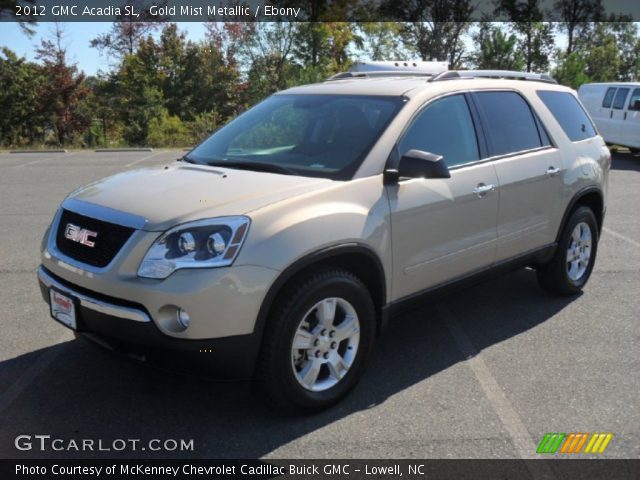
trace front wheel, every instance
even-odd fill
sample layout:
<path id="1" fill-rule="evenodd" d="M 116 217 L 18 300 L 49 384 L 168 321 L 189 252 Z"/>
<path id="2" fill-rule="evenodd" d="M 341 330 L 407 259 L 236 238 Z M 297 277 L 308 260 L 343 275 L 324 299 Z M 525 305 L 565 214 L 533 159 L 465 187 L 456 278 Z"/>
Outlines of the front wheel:
<path id="1" fill-rule="evenodd" d="M 357 383 L 372 345 L 375 329 L 375 310 L 369 292 L 362 282 L 348 271 L 330 268 L 309 273 L 288 286 L 279 297 L 266 327 L 262 350 L 257 367 L 257 383 L 270 401 L 278 407 L 286 409 L 299 408 L 307 410 L 319 410 L 333 405 L 345 396 Z"/>
<path id="2" fill-rule="evenodd" d="M 564 295 L 571 295 L 580 292 L 590 277 L 595 261 L 598 242 L 598 227 L 594 213 L 590 208 L 581 206 L 572 213 L 562 231 L 555 255 L 548 263 L 537 267 L 537 277 L 540 284 L 543 288 L 553 293 Z"/>

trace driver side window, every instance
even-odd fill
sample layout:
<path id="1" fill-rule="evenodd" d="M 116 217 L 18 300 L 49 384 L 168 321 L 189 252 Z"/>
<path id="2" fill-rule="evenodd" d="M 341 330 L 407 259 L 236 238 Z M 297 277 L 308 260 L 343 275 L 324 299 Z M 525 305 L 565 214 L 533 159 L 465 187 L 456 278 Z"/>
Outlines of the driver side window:
<path id="1" fill-rule="evenodd" d="M 415 149 L 443 156 L 446 164 L 449 168 L 476 161 L 480 159 L 476 134 L 473 122 L 466 99 L 463 95 L 452 95 L 436 101 L 426 107 L 414 120 L 398 147 L 400 155 L 404 155 L 408 150 Z"/>

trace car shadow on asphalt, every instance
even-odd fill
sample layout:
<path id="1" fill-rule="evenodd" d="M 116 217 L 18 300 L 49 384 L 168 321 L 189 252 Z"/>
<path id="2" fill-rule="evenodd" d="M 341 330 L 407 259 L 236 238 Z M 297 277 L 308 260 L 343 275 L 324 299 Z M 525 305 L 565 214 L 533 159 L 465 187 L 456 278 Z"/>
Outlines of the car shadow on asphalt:
<path id="1" fill-rule="evenodd" d="M 247 382 L 223 383 L 205 381 L 162 371 L 118 357 L 81 341 L 67 342 L 55 359 L 0 416 L 0 456 L 6 458 L 187 458 L 248 458 L 261 457 L 305 435 L 349 416 L 384 403 L 392 396 L 465 360 L 438 309 L 437 303 L 429 303 L 395 318 L 377 344 L 364 377 L 356 389 L 342 403 L 322 413 L 306 416 L 277 413 L 265 405 Z M 439 300 L 447 306 L 478 352 L 497 343 L 508 341 L 546 321 L 572 302 L 577 297 L 554 297 L 538 288 L 533 270 L 520 270 L 450 295 Z M 14 446 L 15 437 L 22 434 L 45 434 L 64 439 L 102 439 L 108 447 L 113 439 L 193 439 L 195 450 L 185 452 L 115 451 L 18 451 Z M 0 373 L 25 366 L 27 359 L 35 363 L 48 348 L 0 363 Z M 425 397 L 423 406 L 436 401 L 455 402 L 455 398 L 446 399 Z"/>
<path id="2" fill-rule="evenodd" d="M 635 171 L 640 171 L 640 154 L 631 154 L 630 152 L 612 151 L 612 161 L 611 168 L 612 170 Z"/>

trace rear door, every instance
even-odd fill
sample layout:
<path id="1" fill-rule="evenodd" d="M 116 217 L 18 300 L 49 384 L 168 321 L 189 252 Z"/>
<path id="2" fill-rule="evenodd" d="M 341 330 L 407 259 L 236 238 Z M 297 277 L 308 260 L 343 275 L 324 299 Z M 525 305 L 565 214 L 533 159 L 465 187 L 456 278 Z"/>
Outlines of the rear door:
<path id="1" fill-rule="evenodd" d="M 610 116 L 611 121 L 609 126 L 611 130 L 609 138 L 605 138 L 607 142 L 625 145 L 625 136 L 624 131 L 628 114 L 626 110 L 628 96 L 630 92 L 630 88 L 626 87 L 619 87 L 616 92 L 613 102 Z"/>
<path id="2" fill-rule="evenodd" d="M 473 93 L 472 97 L 478 108 L 487 137 L 489 152 L 496 170 L 500 188 L 498 217 L 497 221 L 498 237 L 496 261 L 510 259 L 552 242 L 556 232 L 551 230 L 550 215 L 554 203 L 559 197 L 562 187 L 560 177 L 563 167 L 557 149 L 552 146 L 547 134 L 526 100 L 521 94 L 515 91 L 481 91 Z"/>
<path id="3" fill-rule="evenodd" d="M 402 179 L 396 184 L 387 187 L 391 210 L 391 230 L 393 250 L 393 297 L 398 299 L 458 277 L 491 264 L 495 257 L 496 223 L 498 206 L 497 177 L 492 163 L 484 161 L 484 144 L 479 145 L 474 120 L 465 94 L 455 94 L 432 101 L 418 113 L 398 143 L 397 150 L 400 156 L 413 148 L 442 155 L 451 172 L 451 179 Z"/>

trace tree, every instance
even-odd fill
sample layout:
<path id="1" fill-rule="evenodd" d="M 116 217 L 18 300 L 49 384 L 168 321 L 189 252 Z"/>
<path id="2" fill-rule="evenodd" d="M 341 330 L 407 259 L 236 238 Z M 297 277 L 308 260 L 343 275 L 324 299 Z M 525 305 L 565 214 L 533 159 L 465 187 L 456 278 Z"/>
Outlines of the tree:
<path id="1" fill-rule="evenodd" d="M 524 58 L 518 47 L 518 38 L 513 34 L 507 36 L 501 27 L 493 25 L 487 22 L 483 22 L 480 26 L 478 33 L 474 36 L 477 46 L 477 50 L 474 56 L 474 63 L 478 69 L 486 69 L 513 70 L 518 71 L 523 69 L 524 65 Z"/>
<path id="2" fill-rule="evenodd" d="M 560 12 L 560 17 L 563 21 L 559 23 L 559 28 L 567 33 L 567 45 L 565 53 L 569 56 L 574 50 L 575 40 L 576 36 L 580 36 L 592 21 L 598 21 L 602 18 L 603 14 L 602 0 L 559 0 L 555 5 L 555 10 Z"/>
<path id="3" fill-rule="evenodd" d="M 590 77 L 586 74 L 587 68 L 584 56 L 579 52 L 574 51 L 568 54 L 565 52 L 560 53 L 557 60 L 558 65 L 557 66 L 553 73 L 554 78 L 560 83 L 576 89 L 581 85 L 590 81 Z"/>
<path id="4" fill-rule="evenodd" d="M 375 61 L 398 59 L 404 59 L 408 52 L 403 48 L 400 36 L 404 26 L 399 22 L 365 22 L 356 24 L 357 32 L 354 36 L 355 45 L 357 46 L 360 54 L 365 58 Z"/>
<path id="5" fill-rule="evenodd" d="M 161 88 L 161 78 L 159 74 L 159 56 L 157 46 L 152 38 L 148 37 L 140 42 L 136 54 L 123 56 L 119 69 L 110 75 L 109 82 L 113 84 L 113 89 L 116 98 L 115 107 L 119 119 L 123 125 L 122 135 L 128 145 L 146 145 L 149 132 L 149 123 L 152 118 L 161 116 L 164 111 L 164 100 Z"/>
<path id="6" fill-rule="evenodd" d="M 458 68 L 462 62 L 465 51 L 463 37 L 469 30 L 471 26 L 471 21 L 475 8 L 471 0 L 384 0 L 380 8 L 383 14 L 398 18 L 411 18 L 419 21 L 404 24 L 402 35 L 404 45 L 408 50 L 416 52 L 423 60 L 429 60 L 448 61 L 451 68 Z"/>
<path id="7" fill-rule="evenodd" d="M 152 16 L 146 10 L 144 0 L 133 0 L 127 4 L 135 7 L 136 12 L 141 12 L 138 17 L 123 13 L 117 16 L 117 21 L 113 23 L 111 30 L 107 33 L 99 35 L 90 41 L 90 46 L 115 57 L 117 59 L 121 59 L 127 55 L 132 55 L 136 50 L 141 40 L 142 40 L 161 26 L 161 22 L 164 18 L 160 16 Z"/>
<path id="8" fill-rule="evenodd" d="M 524 55 L 526 71 L 547 71 L 550 64 L 549 59 L 553 51 L 554 40 L 553 33 L 553 24 L 549 22 L 543 22 L 544 14 L 539 4 L 539 0 L 499 0 L 496 13 L 502 15 L 506 14 L 511 21 L 511 30 L 519 36 L 519 47 Z"/>
<path id="9" fill-rule="evenodd" d="M 557 54 L 557 67 L 554 74 L 559 81 L 575 88 L 585 82 L 631 81 L 637 79 L 640 74 L 640 43 L 637 26 L 626 17 L 610 17 L 607 22 L 591 22 L 581 25 L 581 35 L 575 39 L 573 50 L 569 55 L 564 52 Z"/>
<path id="10" fill-rule="evenodd" d="M 64 33 L 60 24 L 56 23 L 53 32 L 53 40 L 42 40 L 41 45 L 36 52 L 36 57 L 42 61 L 42 73 L 45 80 L 40 85 L 38 96 L 38 103 L 40 111 L 48 115 L 55 132 L 57 143 L 63 145 L 70 140 L 75 133 L 82 132 L 88 125 L 88 119 L 82 115 L 78 108 L 80 101 L 89 94 L 84 82 L 85 77 L 83 73 L 78 73 L 77 66 L 67 64 L 66 49 L 63 44 Z"/>
<path id="11" fill-rule="evenodd" d="M 234 92 L 239 93 L 239 90 L 244 90 L 246 103 L 254 103 L 276 91 L 286 87 L 288 74 L 293 61 L 296 26 L 293 22 L 249 22 L 245 23 L 228 23 L 221 29 L 216 25 L 209 26 L 210 52 L 216 59 L 217 64 L 226 71 L 228 79 L 235 81 Z M 239 85 L 238 66 L 242 66 L 243 73 L 247 82 Z M 229 78 L 230 73 L 233 78 Z"/>
<path id="12" fill-rule="evenodd" d="M 41 90 L 40 85 L 44 80 L 38 65 L 27 61 L 23 58 L 18 58 L 16 54 L 4 46 L 0 53 L 0 99 L 0 105 L 2 105 L 2 115 L 0 115 L 0 144 L 7 146 L 18 145 L 26 143 L 31 143 L 41 138 L 43 121 L 42 114 L 35 109 L 39 103 L 38 94 Z"/>
<path id="13" fill-rule="evenodd" d="M 626 16 L 622 16 L 615 19 L 616 21 L 604 23 L 615 37 L 620 59 L 620 66 L 617 74 L 616 79 L 622 81 L 633 81 L 640 78 L 640 39 L 638 36 L 638 28 L 636 23 L 631 22 L 631 18 Z"/>
<path id="14" fill-rule="evenodd" d="M 33 15 L 27 15 L 15 16 L 17 5 L 32 7 L 36 4 L 35 0 L 24 0 L 20 1 L 16 0 L 0 0 L 0 19 L 9 18 L 18 22 L 19 22 L 19 26 L 23 33 L 30 37 L 35 33 L 34 27 L 37 25 L 37 16 Z"/>

